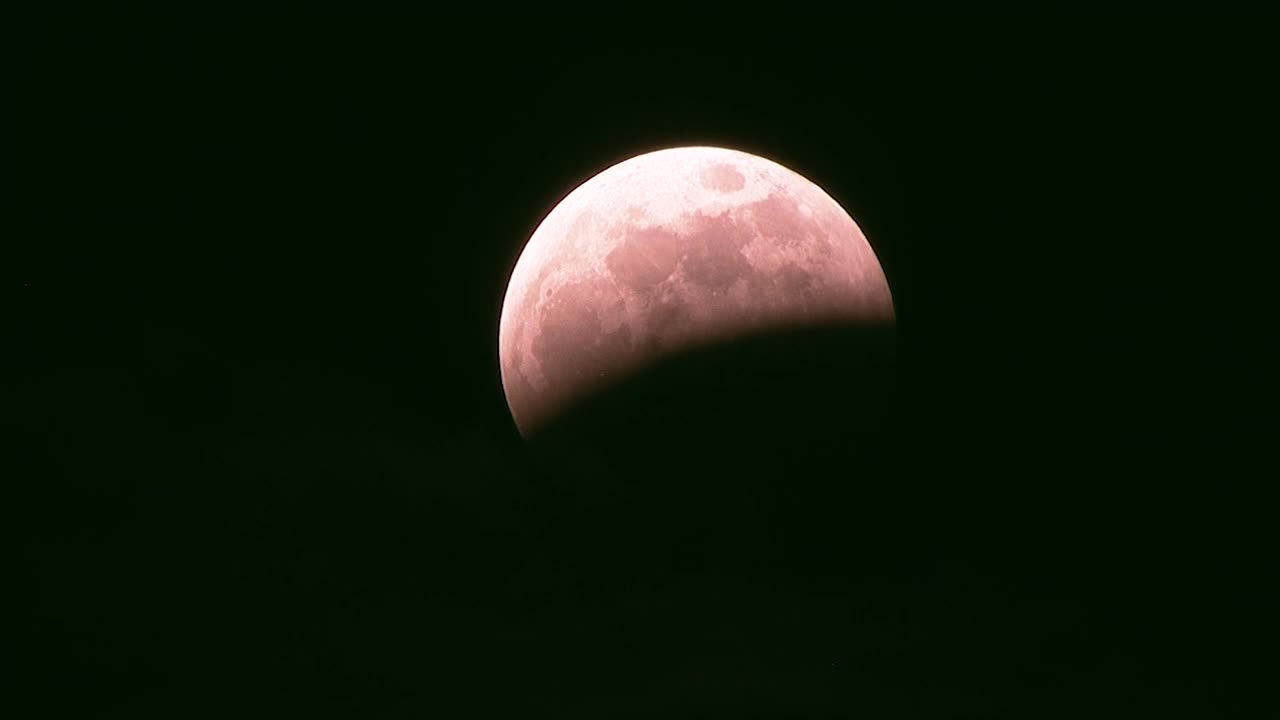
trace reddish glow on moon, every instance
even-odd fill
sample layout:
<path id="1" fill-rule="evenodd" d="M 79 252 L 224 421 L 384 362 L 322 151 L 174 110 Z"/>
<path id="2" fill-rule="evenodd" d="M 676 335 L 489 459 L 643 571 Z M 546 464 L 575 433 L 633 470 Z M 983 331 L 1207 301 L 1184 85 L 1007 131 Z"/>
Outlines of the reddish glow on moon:
<path id="1" fill-rule="evenodd" d="M 664 355 L 756 331 L 830 322 L 892 323 L 893 307 L 888 284 L 870 244 L 848 213 L 816 184 L 770 160 L 738 151 L 709 147 L 682 147 L 652 152 L 622 162 L 589 179 L 560 202 L 536 229 L 517 262 L 503 304 L 499 336 L 500 364 L 505 395 L 517 425 L 526 436 L 579 397 L 619 379 Z"/>

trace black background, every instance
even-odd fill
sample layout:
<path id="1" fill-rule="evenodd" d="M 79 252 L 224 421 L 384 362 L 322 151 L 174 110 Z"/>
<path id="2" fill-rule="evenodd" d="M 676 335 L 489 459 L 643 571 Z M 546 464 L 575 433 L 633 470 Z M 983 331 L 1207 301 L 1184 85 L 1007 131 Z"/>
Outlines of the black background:
<path id="1" fill-rule="evenodd" d="M 1271 233 L 1248 218 L 1274 196 L 1267 183 L 1267 22 L 1009 17 L 494 17 L 323 15 L 239 19 L 56 17 L 20 32 L 7 241 L 6 434 L 17 469 L 4 480 L 11 629 L 4 644 L 14 717 L 295 717 L 904 717 L 1259 716 L 1256 688 L 1275 678 L 1266 470 L 1243 453 L 1274 421 L 1260 388 L 1262 264 L 1251 256 Z M 798 409 L 737 401 L 764 421 L 749 444 L 725 433 L 665 444 L 637 430 L 548 459 L 521 442 L 502 398 L 495 335 L 505 284 L 524 241 L 560 197 L 598 171 L 643 151 L 679 144 L 725 145 L 771 157 L 819 183 L 848 209 L 870 237 L 893 288 L 899 323 L 893 413 L 868 427 L 856 397 L 885 378 L 825 369 Z"/>

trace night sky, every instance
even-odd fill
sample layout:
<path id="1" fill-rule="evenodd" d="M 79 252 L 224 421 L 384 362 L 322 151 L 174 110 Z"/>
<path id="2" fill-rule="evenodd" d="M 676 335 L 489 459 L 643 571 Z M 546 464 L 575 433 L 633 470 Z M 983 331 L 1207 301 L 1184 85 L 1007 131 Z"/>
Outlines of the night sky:
<path id="1" fill-rule="evenodd" d="M 1263 264 L 1250 256 L 1275 230 L 1248 218 L 1272 201 L 1265 21 L 1040 18 L 642 17 L 619 15 L 469 19 L 430 14 L 215 17 L 48 17 L 20 30 L 5 179 L 3 430 L 15 471 L 2 473 L 8 619 L 3 647 L 6 717 L 891 718 L 1263 717 L 1261 688 L 1277 677 L 1268 473 L 1244 449 L 1275 431 L 1274 405 L 1261 392 Z M 507 279 L 530 232 L 569 190 L 614 163 L 652 149 L 687 144 L 722 145 L 770 157 L 820 184 L 857 219 L 882 261 L 898 310 L 895 361 L 867 363 L 846 335 L 768 337 L 679 363 L 601 400 L 602 413 L 566 421 L 569 444 L 547 453 L 523 443 L 506 409 L 497 362 L 497 322 Z M 671 410 L 671 423 L 643 426 L 632 411 L 644 402 Z"/>

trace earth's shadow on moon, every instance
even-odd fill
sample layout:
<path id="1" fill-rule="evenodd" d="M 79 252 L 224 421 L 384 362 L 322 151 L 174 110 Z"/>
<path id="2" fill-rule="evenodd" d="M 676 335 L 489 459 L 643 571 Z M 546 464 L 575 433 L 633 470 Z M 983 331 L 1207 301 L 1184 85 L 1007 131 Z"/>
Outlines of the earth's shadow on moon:
<path id="1" fill-rule="evenodd" d="M 896 331 L 892 325 L 843 324 L 787 329 L 709 345 L 671 356 L 580 402 L 528 437 L 529 447 L 560 513 L 555 526 L 565 533 L 564 542 L 591 569 L 605 575 L 693 565 L 721 567 L 758 564 L 771 555 L 797 571 L 796 558 L 837 535 L 847 540 L 883 532 L 902 512 L 905 487 L 887 477 L 894 463 L 896 414 Z"/>
<path id="2" fill-rule="evenodd" d="M 1019 677 L 1022 667 L 1089 657 L 1120 630 L 1114 596 L 1096 598 L 1097 588 L 1134 590 L 1133 571 L 1115 537 L 1086 522 L 1097 515 L 1066 501 L 1041 471 L 1048 463 L 1000 434 L 1015 418 L 992 419 L 1000 408 L 967 408 L 958 398 L 983 401 L 984 374 L 969 374 L 967 396 L 927 397 L 918 357 L 899 352 L 900 333 L 891 326 L 842 325 L 781 330 L 676 355 L 577 405 L 528 441 L 547 512 L 539 515 L 538 549 L 564 569 L 545 596 L 553 618 L 537 642 L 569 648 L 566 662 L 592 687 L 605 668 L 625 665 L 635 677 L 656 677 L 654 697 L 675 697 L 666 667 L 690 668 L 696 678 L 719 671 L 739 684 L 727 689 L 695 686 L 734 709 L 721 717 L 762 702 L 790 708 L 803 704 L 801 686 L 830 688 L 830 702 L 863 714 L 903 716 L 901 698 L 884 689 L 911 683 L 937 693 L 919 716 L 987 717 L 1003 702 L 1038 707 L 1053 684 Z M 1111 679 L 1084 670 L 1093 697 L 1109 691 Z M 566 640 L 563 627 L 581 628 L 576 640 Z"/>

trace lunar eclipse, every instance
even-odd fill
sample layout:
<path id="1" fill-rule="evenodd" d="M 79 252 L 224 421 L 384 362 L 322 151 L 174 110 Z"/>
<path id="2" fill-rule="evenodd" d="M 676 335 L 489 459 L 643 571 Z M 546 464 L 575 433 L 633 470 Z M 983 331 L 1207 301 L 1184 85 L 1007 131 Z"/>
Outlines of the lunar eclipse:
<path id="1" fill-rule="evenodd" d="M 870 243 L 848 213 L 815 183 L 771 160 L 735 150 L 712 147 L 679 147 L 647 153 L 614 165 L 575 189 L 556 206 L 532 234 L 512 273 L 502 310 L 499 337 L 501 375 L 507 400 L 520 432 L 528 436 L 583 397 L 614 384 L 663 357 L 764 331 L 815 326 L 831 323 L 882 325 L 892 323 L 894 312 L 888 283 Z"/>

